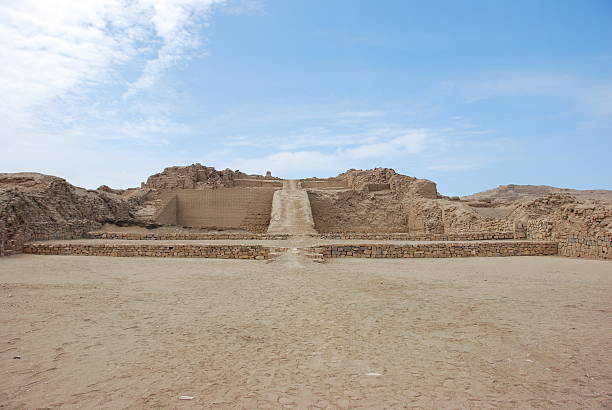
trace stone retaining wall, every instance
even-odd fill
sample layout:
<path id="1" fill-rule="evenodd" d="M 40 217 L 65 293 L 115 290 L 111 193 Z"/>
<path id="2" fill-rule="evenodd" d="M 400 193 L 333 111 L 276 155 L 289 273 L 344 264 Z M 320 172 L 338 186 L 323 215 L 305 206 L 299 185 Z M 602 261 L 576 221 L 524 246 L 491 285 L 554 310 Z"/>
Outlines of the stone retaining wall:
<path id="1" fill-rule="evenodd" d="M 239 259 L 261 260 L 268 259 L 271 253 L 277 249 L 255 245 L 203 245 L 181 244 L 170 245 L 150 244 L 51 244 L 42 242 L 26 244 L 23 249 L 24 253 L 43 255 L 66 255 L 132 257 L 167 257 L 200 258 Z"/>
<path id="2" fill-rule="evenodd" d="M 25 225 L 22 231 L 8 239 L 9 236 L 4 232 L 0 230 L 0 256 L 8 255 L 21 252 L 25 243 L 33 241 L 64 239 L 74 239 L 81 238 L 87 232 L 101 227 L 101 223 L 87 220 L 70 221 L 53 223 L 54 222 L 30 223 Z"/>
<path id="3" fill-rule="evenodd" d="M 514 232 L 467 232 L 465 233 L 431 234 L 390 233 L 331 233 L 318 235 L 323 239 L 341 239 L 346 240 L 354 239 L 377 240 L 411 240 L 434 241 L 455 241 L 459 240 L 463 241 L 482 240 L 504 240 L 517 239 Z"/>
<path id="4" fill-rule="evenodd" d="M 529 239 L 546 240 L 554 237 L 553 228 L 553 223 L 549 221 L 541 220 L 528 220 L 526 227 L 526 237 Z"/>
<path id="5" fill-rule="evenodd" d="M 241 233 L 214 233 L 196 232 L 170 233 L 156 233 L 158 232 L 144 233 L 116 232 L 88 232 L 83 236 L 88 239 L 109 239 L 132 240 L 284 240 L 288 239 L 291 235 L 281 234 L 263 234 Z"/>
<path id="6" fill-rule="evenodd" d="M 421 244 L 390 245 L 384 244 L 348 245 L 326 245 L 309 248 L 312 252 L 322 254 L 324 258 L 343 258 L 347 257 L 368 258 L 442 258 L 465 257 L 512 256 L 542 256 L 558 254 L 558 242 L 538 241 L 530 241 L 528 242 L 493 242 L 471 243 L 443 243 Z"/>
<path id="7" fill-rule="evenodd" d="M 559 255 L 569 257 L 606 260 L 612 260 L 612 233 L 598 236 L 570 235 L 558 236 L 559 250 Z"/>

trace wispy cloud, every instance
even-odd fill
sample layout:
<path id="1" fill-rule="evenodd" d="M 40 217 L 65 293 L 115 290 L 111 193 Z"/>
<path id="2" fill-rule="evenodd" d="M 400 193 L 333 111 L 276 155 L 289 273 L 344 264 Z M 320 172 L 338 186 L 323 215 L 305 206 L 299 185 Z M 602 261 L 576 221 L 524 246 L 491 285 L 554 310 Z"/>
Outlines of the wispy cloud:
<path id="1" fill-rule="evenodd" d="M 448 128 L 441 129 L 392 127 L 384 128 L 373 128 L 360 133 L 344 135 L 339 133 L 332 138 L 326 139 L 320 138 L 321 134 L 332 135 L 332 129 L 316 130 L 319 134 L 308 139 L 307 133 L 301 134 L 298 142 L 294 135 L 287 136 L 267 137 L 263 140 L 256 138 L 241 138 L 237 141 L 228 142 L 230 150 L 233 143 L 244 141 L 261 141 L 260 148 L 269 147 L 265 154 L 240 159 L 237 153 L 227 158 L 228 163 L 233 167 L 250 172 L 260 173 L 269 169 L 276 175 L 294 177 L 307 175 L 318 176 L 333 175 L 355 166 L 370 167 L 390 166 L 414 175 L 451 173 L 479 168 L 504 159 L 504 155 L 512 153 L 514 143 L 508 138 L 500 138 L 487 134 L 484 141 L 471 124 L 470 129 Z M 290 141 L 283 145 L 280 141 Z"/>
<path id="2" fill-rule="evenodd" d="M 482 73 L 477 80 L 446 81 L 443 87 L 453 91 L 459 91 L 464 95 L 469 103 L 489 99 L 495 97 L 529 97 L 540 96 L 565 100 L 576 110 L 586 110 L 589 114 L 602 115 L 606 116 L 612 114 L 612 84 L 608 82 L 597 81 L 571 74 L 557 71 L 540 72 L 536 71 L 514 71 L 508 70 Z"/>
<path id="3" fill-rule="evenodd" d="M 97 162 L 95 157 L 101 155 L 100 146 L 109 147 L 116 141 L 144 143 L 151 145 L 167 144 L 172 137 L 189 133 L 189 128 L 173 119 L 175 96 L 161 81 L 166 71 L 181 60 L 202 49 L 201 27 L 205 26 L 212 9 L 225 0 L 59 0 L 49 1 L 27 0 L 5 0 L 0 5 L 0 93 L 0 126 L 3 131 L 0 135 L 0 162 L 3 171 L 33 169 L 60 174 L 64 169 L 63 164 L 71 162 L 75 167 Z M 112 157 L 124 157 L 122 152 L 106 153 Z"/>

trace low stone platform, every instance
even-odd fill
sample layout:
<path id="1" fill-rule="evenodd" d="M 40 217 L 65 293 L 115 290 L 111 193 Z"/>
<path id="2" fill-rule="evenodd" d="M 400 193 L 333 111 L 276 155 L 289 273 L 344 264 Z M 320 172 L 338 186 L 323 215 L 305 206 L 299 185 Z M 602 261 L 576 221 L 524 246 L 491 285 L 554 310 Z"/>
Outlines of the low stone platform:
<path id="1" fill-rule="evenodd" d="M 303 235 L 311 238 L 328 240 L 365 240 L 370 241 L 374 240 L 395 241 L 468 241 L 491 240 L 505 240 L 524 239 L 509 231 L 505 232 L 477 232 L 437 234 L 393 233 L 332 233 Z M 220 233 L 194 232 L 145 232 L 111 232 L 93 231 L 85 233 L 84 237 L 90 239 L 144 240 L 262 240 L 289 240 L 293 235 L 287 234 Z"/>
<path id="2" fill-rule="evenodd" d="M 139 232 L 112 232 L 93 231 L 85 233 L 84 237 L 88 239 L 139 240 L 230 240 L 287 240 L 292 235 L 284 234 L 267 234 L 245 233 L 223 233 L 191 232 L 149 232 L 145 233 Z"/>
<path id="3" fill-rule="evenodd" d="M 363 244 L 357 245 L 335 244 L 312 247 L 311 251 L 322 254 L 323 258 L 344 258 L 348 257 L 361 258 L 438 258 L 516 256 L 545 256 L 558 254 L 558 243 L 551 241 L 485 241 L 475 242 L 446 242 L 403 244 Z"/>
<path id="4" fill-rule="evenodd" d="M 521 237 L 514 232 L 510 231 L 500 231 L 498 232 L 476 232 L 454 233 L 441 234 L 425 233 L 420 234 L 418 233 L 358 233 L 353 232 L 349 233 L 329 233 L 317 235 L 320 239 L 340 239 L 345 240 L 356 239 L 381 240 L 438 241 L 467 241 L 490 240 L 501 240 L 524 239 L 524 235 Z"/>
<path id="5" fill-rule="evenodd" d="M 271 252 L 278 251 L 277 249 L 260 245 L 220 245 L 179 243 L 175 244 L 159 243 L 93 243 L 71 242 L 67 241 L 62 243 L 54 242 L 38 242 L 27 244 L 22 251 L 29 254 L 51 255 L 111 256 L 116 257 L 166 257 L 240 259 L 263 260 L 270 258 Z"/>
<path id="6" fill-rule="evenodd" d="M 541 256 L 558 254 L 558 243 L 551 241 L 441 241 L 437 242 L 419 241 L 392 241 L 373 243 L 364 240 L 344 241 L 333 243 L 329 240 L 311 239 L 298 244 L 291 241 L 256 240 L 234 241 L 188 241 L 106 240 L 80 240 L 34 242 L 24 246 L 24 253 L 47 255 L 71 255 L 133 257 L 178 257 L 264 260 L 271 259 L 290 248 L 311 255 L 319 255 L 324 259 L 353 257 L 362 258 L 435 258 L 503 256 Z"/>

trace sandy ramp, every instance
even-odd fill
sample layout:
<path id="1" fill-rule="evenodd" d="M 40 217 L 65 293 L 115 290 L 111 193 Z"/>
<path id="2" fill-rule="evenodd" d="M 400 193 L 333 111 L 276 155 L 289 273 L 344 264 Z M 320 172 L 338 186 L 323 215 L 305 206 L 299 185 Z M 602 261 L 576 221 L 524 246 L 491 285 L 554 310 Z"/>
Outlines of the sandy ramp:
<path id="1" fill-rule="evenodd" d="M 286 234 L 301 235 L 316 234 L 309 199 L 306 190 L 301 188 L 298 181 L 294 180 L 284 181 L 283 189 L 274 193 L 270 224 L 268 230 L 268 234 Z"/>

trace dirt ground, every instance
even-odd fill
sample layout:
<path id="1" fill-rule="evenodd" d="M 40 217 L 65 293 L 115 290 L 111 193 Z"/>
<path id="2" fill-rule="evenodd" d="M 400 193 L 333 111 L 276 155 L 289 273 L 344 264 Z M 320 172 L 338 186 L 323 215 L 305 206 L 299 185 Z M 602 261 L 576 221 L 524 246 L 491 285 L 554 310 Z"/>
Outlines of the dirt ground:
<path id="1" fill-rule="evenodd" d="M 603 408 L 612 406 L 612 263 L 549 257 L 383 260 L 345 259 L 318 265 L 290 255 L 275 262 L 190 259 L 120 258 L 21 255 L 0 259 L 0 408 L 177 408 L 437 408 Z M 184 394 L 193 400 L 179 400 Z"/>

